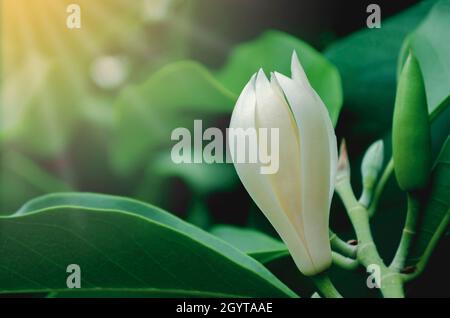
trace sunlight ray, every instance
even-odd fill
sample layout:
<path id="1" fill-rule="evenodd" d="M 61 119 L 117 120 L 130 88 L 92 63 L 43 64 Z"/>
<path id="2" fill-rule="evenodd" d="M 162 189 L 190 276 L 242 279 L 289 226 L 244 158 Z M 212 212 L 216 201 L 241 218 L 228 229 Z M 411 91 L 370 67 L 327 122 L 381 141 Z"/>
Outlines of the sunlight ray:
<path id="1" fill-rule="evenodd" d="M 93 17 L 95 17 L 96 23 L 100 26 L 102 26 L 107 29 L 112 33 L 117 34 L 124 34 L 124 30 L 131 28 L 128 20 L 125 21 L 117 17 L 117 15 L 106 5 L 102 6 L 97 2 L 90 2 L 89 10 Z"/>
<path id="2" fill-rule="evenodd" d="M 38 47 L 38 43 L 33 35 L 34 31 L 29 22 L 29 17 L 26 11 L 14 11 L 15 15 L 17 18 L 16 22 L 11 23 L 19 32 L 19 37 L 22 41 L 14 41 L 13 39 L 9 39 L 10 42 L 5 44 L 15 48 L 15 51 L 13 52 L 14 56 L 9 56 L 5 58 L 12 58 L 16 57 L 20 60 L 23 61 L 27 53 L 31 51 L 36 52 Z M 10 66 L 14 69 L 17 65 L 13 62 Z M 17 64 L 21 64 L 20 62 Z"/>
<path id="3" fill-rule="evenodd" d="M 78 96 L 84 96 L 87 89 L 86 82 L 81 73 L 77 64 L 77 56 L 66 47 L 62 41 L 62 39 L 57 37 L 57 33 L 53 31 L 50 24 L 46 18 L 44 17 L 42 12 L 36 13 L 40 25 L 47 35 L 55 50 L 64 58 L 68 60 L 68 63 L 64 65 L 64 70 L 68 70 L 60 76 L 64 76 L 63 80 L 68 82 L 65 84 L 76 91 L 73 95 Z M 55 99 L 54 101 L 56 92 L 48 92 L 42 96 L 40 106 L 45 119 L 46 124 L 51 140 L 48 141 L 52 143 L 57 143 L 58 141 L 51 137 L 58 135 L 61 129 L 58 125 L 60 119 L 55 117 L 55 113 L 49 105 L 53 105 L 60 108 L 62 105 L 57 105 Z M 61 161 L 57 161 L 56 169 L 66 183 L 67 182 L 70 186 L 74 187 L 76 183 L 75 178 L 75 173 L 70 163 L 70 159 L 64 150 L 61 155 Z M 61 162 L 65 163 L 62 166 Z"/>
<path id="4" fill-rule="evenodd" d="M 15 127 L 20 117 L 24 114 L 26 105 L 31 99 L 42 79 L 41 74 L 29 74 L 34 71 L 42 72 L 46 69 L 41 62 L 40 57 L 35 54 L 37 46 L 36 42 L 32 35 L 31 29 L 27 19 L 26 12 L 15 10 L 16 6 L 8 7 L 7 13 L 11 13 L 6 22 L 7 26 L 5 40 L 9 42 L 2 44 L 12 48 L 5 56 L 2 56 L 2 74 L 6 79 L 6 83 L 2 88 L 2 102 L 1 106 L 2 131 L 9 131 Z M 17 40 L 11 41 L 14 34 L 13 30 L 17 31 Z M 25 91 L 22 90 L 23 85 L 27 85 L 28 89 Z M 36 59 L 32 64 L 31 59 Z"/>
<path id="5" fill-rule="evenodd" d="M 64 79 L 73 84 L 71 87 L 76 90 L 80 97 L 84 93 L 86 89 L 86 85 L 80 70 L 80 67 L 76 64 L 80 62 L 77 59 L 76 52 L 69 50 L 65 44 L 64 46 L 63 38 L 59 37 L 54 30 L 48 20 L 44 15 L 42 10 L 35 10 L 35 15 L 39 21 L 38 25 L 42 28 L 43 33 L 47 35 L 49 41 L 58 54 L 58 59 L 62 58 L 67 60 L 63 68 L 68 72 L 62 75 L 66 76 Z"/>
<path id="6" fill-rule="evenodd" d="M 43 114 L 45 122 L 46 121 L 49 134 L 49 136 L 54 137 L 47 141 L 54 144 L 52 145 L 57 148 L 57 141 L 55 137 L 59 135 L 61 128 L 56 124 L 60 122 L 58 118 L 56 118 L 54 113 L 48 105 L 55 105 L 54 94 L 47 91 L 45 94 L 41 94 L 39 102 L 40 107 L 40 113 Z M 76 189 L 76 183 L 75 172 L 73 169 L 73 165 L 69 162 L 71 161 L 67 153 L 65 149 L 58 157 L 66 164 L 61 164 L 61 162 L 57 161 L 55 167 L 58 173 L 66 184 L 68 184 L 71 188 Z"/>
<path id="7" fill-rule="evenodd" d="M 76 30 L 70 33 L 76 40 L 72 45 L 81 45 L 85 54 L 90 55 L 96 55 L 99 53 L 100 49 L 95 41 L 94 37 L 86 35 L 86 33 L 80 32 L 82 30 Z M 54 6 L 50 6 L 49 9 L 50 16 L 55 20 L 61 12 L 65 12 L 65 8 L 63 3 L 56 2 Z M 64 37 L 65 36 L 64 32 L 61 32 L 61 36 Z"/>

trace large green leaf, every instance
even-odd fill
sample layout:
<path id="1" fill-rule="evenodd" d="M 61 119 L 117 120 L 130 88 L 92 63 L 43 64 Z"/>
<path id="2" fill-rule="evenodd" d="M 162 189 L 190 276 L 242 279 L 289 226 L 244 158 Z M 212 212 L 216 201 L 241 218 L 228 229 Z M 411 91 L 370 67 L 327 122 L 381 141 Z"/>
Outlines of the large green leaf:
<path id="1" fill-rule="evenodd" d="M 343 80 L 344 100 L 347 109 L 357 116 L 358 124 L 353 127 L 360 134 L 365 132 L 378 137 L 391 128 L 391 121 L 396 89 L 396 67 L 398 57 L 404 38 L 416 28 L 429 11 L 435 1 L 423 1 L 417 5 L 397 15 L 382 22 L 382 27 L 378 29 L 364 29 L 334 43 L 326 50 L 325 54 L 338 68 Z"/>
<path id="2" fill-rule="evenodd" d="M 164 152 L 156 156 L 149 169 L 152 173 L 162 177 L 180 177 L 186 182 L 189 187 L 199 194 L 204 194 L 216 191 L 230 190 L 238 181 L 233 165 L 224 163 L 222 164 L 217 163 L 211 164 L 193 164 L 188 166 L 184 165 L 176 164 L 172 161 L 168 152 Z"/>
<path id="3" fill-rule="evenodd" d="M 328 109 L 334 125 L 337 121 L 342 104 L 342 95 L 341 80 L 336 68 L 311 46 L 300 40 L 288 34 L 277 31 L 268 31 L 260 37 L 253 41 L 239 45 L 232 53 L 228 62 L 218 74 L 219 80 L 227 87 L 235 93 L 239 93 L 248 81 L 252 74 L 256 73 L 262 67 L 266 72 L 277 71 L 286 75 L 290 75 L 290 64 L 293 51 L 296 51 L 311 83 L 324 102 Z"/>
<path id="4" fill-rule="evenodd" d="M 430 12 L 424 21 L 412 35 L 409 43 L 411 47 L 418 59 L 423 73 L 427 96 L 428 105 L 430 114 L 437 113 L 445 106 L 450 104 L 449 95 L 450 97 L 450 43 L 448 35 L 448 30 L 450 30 L 450 0 L 444 0 L 437 3 Z"/>
<path id="5" fill-rule="evenodd" d="M 226 225 L 217 225 L 210 230 L 211 233 L 226 241 L 240 250 L 256 259 L 262 263 L 267 263 L 281 257 L 289 256 L 289 253 L 286 247 L 282 242 L 271 237 L 261 232 L 251 229 L 242 228 Z"/>
<path id="6" fill-rule="evenodd" d="M 227 192 L 232 191 L 237 185 L 239 181 L 234 168 L 232 164 L 221 163 L 207 164 L 176 164 L 171 159 L 170 150 L 163 150 L 155 155 L 149 163 L 143 175 L 142 181 L 137 185 L 135 193 L 135 198 L 141 199 L 163 207 L 171 211 L 173 206 L 180 215 L 188 214 L 187 221 L 203 228 L 209 227 L 207 225 L 212 219 L 212 214 L 207 207 L 207 196 L 213 193 Z M 186 204 L 183 208 L 183 198 L 174 202 L 173 197 L 175 189 L 186 186 L 185 193 Z"/>
<path id="7" fill-rule="evenodd" d="M 26 203 L 16 214 L 6 217 L 0 217 L 0 292 L 5 293 L 36 292 L 70 292 L 66 287 L 67 265 L 76 263 L 81 267 L 82 288 L 76 292 L 119 293 L 125 297 L 129 291 L 134 296 L 138 294 L 150 296 L 261 296 L 290 297 L 297 296 L 259 263 L 226 243 L 162 210 L 135 200 L 98 194 L 68 193 L 48 195 Z"/>
<path id="8" fill-rule="evenodd" d="M 418 229 L 411 252 L 408 256 L 407 265 L 418 266 L 421 270 L 438 240 L 447 229 L 450 215 L 450 137 L 448 137 L 437 159 L 432 173 L 431 186 L 431 192 L 423 214 L 419 220 Z"/>
<path id="9" fill-rule="evenodd" d="M 237 96 L 224 87 L 200 64 L 193 62 L 177 62 L 166 66 L 154 74 L 144 83 L 126 88 L 120 95 L 115 105 L 117 125 L 116 136 L 112 146 L 112 155 L 113 165 L 119 173 L 128 173 L 134 171 L 138 165 L 147 162 L 150 153 L 157 148 L 170 143 L 171 131 L 178 127 L 192 127 L 194 119 L 207 119 L 214 115 L 231 113 L 235 100 Z"/>

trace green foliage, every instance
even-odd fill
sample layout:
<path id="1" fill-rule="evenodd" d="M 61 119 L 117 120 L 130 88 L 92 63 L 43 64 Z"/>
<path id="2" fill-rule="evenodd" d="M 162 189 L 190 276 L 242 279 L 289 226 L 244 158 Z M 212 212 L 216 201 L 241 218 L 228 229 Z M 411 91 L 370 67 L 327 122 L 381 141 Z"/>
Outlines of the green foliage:
<path id="1" fill-rule="evenodd" d="M 2 143 L 17 143 L 33 153 L 43 157 L 52 157 L 58 155 L 64 150 L 68 143 L 75 123 L 80 117 L 78 103 L 83 103 L 83 95 L 78 94 L 78 83 L 74 83 L 73 79 L 64 76 L 64 62 L 58 59 L 45 60 L 35 57 L 29 59 L 17 73 L 2 86 L 2 124 L 0 128 L 0 132 L 3 136 Z M 23 83 L 29 83 L 29 88 L 23 92 Z M 32 73 L 30 77 L 30 68 Z"/>
<path id="2" fill-rule="evenodd" d="M 163 68 L 148 78 L 144 83 L 126 88 L 120 94 L 114 106 L 116 123 L 115 140 L 112 145 L 112 164 L 120 174 L 127 174 L 139 167 L 158 146 L 169 144 L 172 130 L 178 127 L 191 127 L 194 119 L 208 119 L 208 116 L 230 113 L 237 97 L 215 80 L 205 67 L 195 62 L 177 62 Z"/>
<path id="3" fill-rule="evenodd" d="M 210 230 L 211 233 L 215 235 L 234 246 L 245 253 L 251 256 L 260 262 L 264 264 L 276 259 L 289 255 L 286 246 L 281 242 L 272 238 L 267 235 L 256 230 L 223 225 L 217 225 Z"/>
<path id="4" fill-rule="evenodd" d="M 363 134 L 373 139 L 381 136 L 390 128 L 396 88 L 396 70 L 398 55 L 405 37 L 416 28 L 429 11 L 435 1 L 423 1 L 417 5 L 391 18 L 383 20 L 381 29 L 365 29 L 352 34 L 344 39 L 332 44 L 325 52 L 325 56 L 329 58 L 337 67 L 342 78 L 343 86 L 345 107 L 357 117 L 357 123 L 352 127 L 354 132 L 359 135 Z"/>
<path id="5" fill-rule="evenodd" d="M 438 240 L 448 228 L 450 201 L 450 144 L 446 108 L 450 103 L 450 44 L 447 33 L 450 28 L 450 1 L 425 1 L 382 23 L 382 28 L 362 30 L 332 44 L 323 55 L 306 43 L 288 34 L 273 30 L 264 33 L 256 39 L 236 46 L 221 69 L 214 71 L 195 61 L 171 61 L 155 72 L 156 63 L 134 63 L 135 75 L 115 94 L 94 89 L 78 79 L 86 77 L 90 57 L 71 67 L 69 78 L 60 58 L 31 59 L 2 85 L 2 116 L 0 123 L 0 200 L 1 214 L 15 209 L 21 203 L 45 193 L 53 193 L 28 202 L 14 214 L 0 217 L 0 293 L 53 293 L 66 297 L 142 296 L 147 297 L 174 296 L 205 297 L 283 297 L 310 296 L 314 289 L 306 278 L 299 273 L 283 243 L 249 225 L 240 227 L 218 225 L 210 205 L 211 194 L 226 193 L 233 195 L 241 190 L 233 166 L 224 164 L 176 165 L 170 159 L 171 131 L 178 127 L 192 128 L 194 119 L 202 119 L 205 125 L 225 127 L 239 94 L 252 75 L 261 68 L 290 75 L 290 56 L 296 51 L 312 85 L 323 100 L 335 125 L 345 101 L 345 112 L 356 122 L 346 122 L 342 130 L 349 143 L 352 171 L 357 174 L 358 155 L 351 148 L 358 148 L 358 139 L 366 140 L 389 136 L 398 77 L 399 89 L 397 100 L 409 114 L 401 119 L 394 115 L 394 156 L 396 168 L 424 181 L 416 166 L 425 155 L 430 162 L 429 140 L 419 143 L 412 137 L 428 130 L 428 114 L 439 123 L 432 127 L 434 145 L 440 147 L 440 137 L 448 138 L 433 168 L 417 230 L 406 263 L 422 272 Z M 384 235 L 400 217 L 402 193 L 394 185 L 379 193 L 383 197 L 375 223 L 375 241 L 382 254 L 393 247 L 392 235 Z M 88 193 L 55 193 L 74 189 L 116 193 L 159 203 L 163 197 L 171 201 L 178 188 L 167 190 L 166 181 L 179 178 L 190 194 L 185 221 L 154 206 L 128 198 Z M 333 279 L 346 295 L 359 296 L 368 293 L 362 272 L 347 272 L 335 265 L 329 270 Z M 82 290 L 68 290 L 65 283 L 68 275 L 66 268 L 71 263 L 80 264 L 82 271 Z M 167 45 L 175 57 L 186 49 L 183 39 L 172 29 Z M 411 71 L 407 58 L 411 51 L 417 59 L 414 72 L 420 67 L 424 83 L 411 81 L 417 74 L 399 75 Z M 70 157 L 75 181 L 71 183 L 58 168 Z M 226 213 L 239 213 L 226 205 L 230 202 L 219 201 Z M 115 35 L 102 29 L 101 43 Z M 353 260 L 348 254 L 340 260 L 364 264 L 367 260 Z M 371 247 L 370 229 L 364 229 L 363 236 Z M 132 45 L 140 37 L 135 34 L 124 45 Z M 397 150 L 409 147 L 407 155 L 398 156 Z M 360 209 L 349 190 L 350 203 Z M 381 261 L 373 249 L 370 260 Z M 383 268 L 390 278 L 400 275 Z M 413 108 L 425 105 L 420 116 Z M 29 82 L 27 91 L 21 88 L 23 82 Z M 339 209 L 333 204 L 332 218 Z M 356 223 L 364 223 L 365 214 Z M 50 40 L 43 43 L 51 49 Z"/>
<path id="6" fill-rule="evenodd" d="M 351 118 L 354 124 L 341 126 L 342 132 L 348 141 L 351 136 L 354 147 L 352 154 L 353 164 L 358 165 L 369 142 L 382 137 L 385 141 L 387 157 L 390 155 L 392 117 L 395 98 L 397 77 L 410 51 L 416 56 L 424 76 L 429 113 L 432 120 L 432 139 L 433 153 L 439 150 L 442 142 L 449 134 L 448 126 L 449 114 L 445 97 L 450 93 L 448 84 L 444 89 L 440 83 L 447 81 L 446 72 L 448 58 L 441 55 L 446 53 L 448 44 L 445 23 L 449 22 L 446 6 L 447 1 L 423 1 L 391 18 L 383 19 L 381 29 L 364 29 L 334 43 L 325 51 L 325 55 L 337 66 L 342 77 L 344 94 L 344 118 Z M 384 188 L 378 209 L 383 212 L 376 215 L 373 221 L 374 237 L 382 257 L 386 259 L 390 259 L 396 250 L 392 243 L 397 240 L 403 224 L 404 212 L 404 202 L 403 197 L 395 181 L 391 179 Z M 357 169 L 352 169 L 353 175 L 352 179 L 360 180 Z M 431 95 L 428 91 L 432 86 L 434 91 Z M 437 64 L 441 64 L 442 71 L 437 69 Z M 430 99 L 432 95 L 437 96 Z M 358 189 L 358 184 L 354 187 Z"/>
<path id="7" fill-rule="evenodd" d="M 161 153 L 153 160 L 149 169 L 149 174 L 155 174 L 163 178 L 172 177 L 179 177 L 185 181 L 191 190 L 197 194 L 202 195 L 212 192 L 231 189 L 236 185 L 237 179 L 233 166 L 228 164 L 195 164 L 188 167 L 178 164 L 173 163 L 169 153 Z"/>
<path id="8" fill-rule="evenodd" d="M 66 267 L 70 264 L 78 264 L 83 270 L 81 291 L 112 292 L 137 292 L 154 296 L 250 296 L 293 297 L 297 296 L 259 263 L 220 240 L 156 207 L 130 199 L 103 195 L 80 193 L 66 193 L 44 196 L 29 202 L 13 215 L 0 218 L 0 252 L 9 256 L 0 258 L 2 293 L 35 292 L 39 293 L 66 290 Z"/>
<path id="9" fill-rule="evenodd" d="M 418 60 L 422 70 L 426 89 L 429 113 L 434 116 L 444 109 L 443 108 L 449 104 L 450 70 L 450 41 L 442 40 L 447 37 L 447 32 L 450 27 L 450 1 L 444 0 L 438 2 L 432 9 L 425 19 L 415 31 L 410 35 L 409 46 L 413 51 Z"/>
<path id="10" fill-rule="evenodd" d="M 444 234 L 448 226 L 450 214 L 450 136 L 442 147 L 441 152 L 436 161 L 433 170 L 430 185 L 430 193 L 427 198 L 424 210 L 419 219 L 418 230 L 410 253 L 407 260 L 407 265 L 416 266 L 422 271 L 432 251 L 440 237 Z"/>
<path id="11" fill-rule="evenodd" d="M 314 290 L 310 278 L 303 275 L 299 272 L 285 244 L 274 238 L 256 230 L 247 228 L 243 228 L 227 225 L 217 225 L 210 230 L 210 232 L 254 258 L 263 264 L 279 277 L 285 283 L 301 296 L 310 297 Z M 371 296 L 370 291 L 366 287 L 364 283 L 365 277 L 363 273 L 356 271 L 345 271 L 337 266 L 332 266 L 329 272 L 332 279 L 340 289 L 347 295 L 352 297 Z"/>

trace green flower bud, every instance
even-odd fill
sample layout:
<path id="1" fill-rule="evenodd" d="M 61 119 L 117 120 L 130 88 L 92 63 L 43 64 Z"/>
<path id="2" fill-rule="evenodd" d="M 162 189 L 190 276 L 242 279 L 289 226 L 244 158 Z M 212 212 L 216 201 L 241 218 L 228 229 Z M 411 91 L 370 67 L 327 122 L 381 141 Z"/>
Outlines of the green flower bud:
<path id="1" fill-rule="evenodd" d="M 431 146 L 430 127 L 424 82 L 417 59 L 410 53 L 405 63 L 399 79 L 395 104 L 393 120 L 393 130 L 392 134 L 394 167 L 396 178 L 401 189 L 405 191 L 410 191 L 422 188 L 427 184 L 431 166 Z"/>
<path id="2" fill-rule="evenodd" d="M 384 156 L 384 144 L 382 140 L 378 140 L 371 145 L 368 149 L 365 154 L 361 165 L 361 169 L 363 188 L 363 192 L 359 201 L 365 206 L 369 206 L 372 196 L 373 190 L 377 180 L 379 174 L 382 168 Z"/>

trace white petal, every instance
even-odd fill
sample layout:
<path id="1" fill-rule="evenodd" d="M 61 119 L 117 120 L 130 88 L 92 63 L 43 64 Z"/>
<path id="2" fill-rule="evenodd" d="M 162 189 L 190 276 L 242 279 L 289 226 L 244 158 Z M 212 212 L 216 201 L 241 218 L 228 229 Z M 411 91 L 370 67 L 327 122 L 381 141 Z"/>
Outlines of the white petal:
<path id="1" fill-rule="evenodd" d="M 278 73 L 274 74 L 289 103 L 298 127 L 300 139 L 302 206 L 305 238 L 308 243 L 308 249 L 314 261 L 314 265 L 318 271 L 326 269 L 331 264 L 331 251 L 328 236 L 329 210 L 330 182 L 330 151 L 328 131 L 322 114 L 316 100 L 310 90 L 305 89 L 303 85 L 299 87 L 298 82 Z"/>
<path id="2" fill-rule="evenodd" d="M 256 128 L 277 128 L 279 131 L 279 168 L 278 173 L 266 176 L 270 179 L 272 187 L 279 204 L 295 228 L 300 241 L 296 245 L 301 244 L 306 245 L 303 229 L 303 225 L 301 209 L 300 166 L 300 152 L 297 128 L 294 119 L 287 103 L 284 98 L 275 90 L 262 71 L 257 74 L 256 83 Z M 303 257 L 311 258 L 308 254 Z"/>
<path id="3" fill-rule="evenodd" d="M 291 62 L 291 73 L 292 79 L 293 79 L 306 89 L 312 88 L 310 84 L 306 74 L 298 58 L 297 54 L 294 50 L 292 55 Z"/>
<path id="4" fill-rule="evenodd" d="M 333 126 L 328 111 L 319 96 L 316 93 L 316 99 L 324 121 L 325 122 L 328 135 L 329 148 L 330 154 L 330 190 L 329 194 L 330 206 L 334 191 L 337 169 L 338 155 L 337 140 Z"/>
<path id="5" fill-rule="evenodd" d="M 275 175 L 264 175 L 260 173 L 261 164 L 238 163 L 235 160 L 234 165 L 239 176 L 246 189 L 254 201 L 274 227 L 280 236 L 289 248 L 292 255 L 297 265 L 306 275 L 314 270 L 311 260 L 300 238 L 297 230 L 280 203 L 279 198 L 272 182 Z M 254 83 L 254 78 L 248 83 L 241 94 L 233 112 L 230 124 L 230 128 L 257 128 L 255 120 L 257 98 L 261 103 L 262 108 L 267 106 L 267 102 L 262 102 L 261 98 L 267 97 L 278 106 L 281 106 L 281 113 L 287 113 L 280 100 L 273 92 L 270 87 L 270 84 L 264 74 L 258 76 L 257 83 Z M 258 113 L 258 120 L 261 125 L 267 123 L 267 114 L 270 118 L 270 111 L 278 110 L 271 105 L 271 108 Z M 272 122 L 271 126 L 278 126 L 279 120 L 290 120 L 282 115 L 274 115 L 277 119 L 276 123 Z M 261 96 L 256 97 L 254 89 L 255 84 L 258 91 Z M 280 170 L 285 171 L 284 164 L 280 163 Z M 294 196 L 299 197 L 297 192 Z M 233 154 L 233 148 L 230 153 Z"/>
<path id="6" fill-rule="evenodd" d="M 328 110 L 324 104 L 320 97 L 310 84 L 305 72 L 301 64 L 295 51 L 294 50 L 292 57 L 291 63 L 291 67 L 292 79 L 297 82 L 297 84 L 310 89 L 310 91 L 313 95 L 322 114 L 323 118 L 325 122 L 328 135 L 328 139 L 330 150 L 330 206 L 334 190 L 338 157 L 337 144 L 335 133 Z"/>

